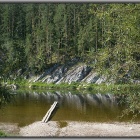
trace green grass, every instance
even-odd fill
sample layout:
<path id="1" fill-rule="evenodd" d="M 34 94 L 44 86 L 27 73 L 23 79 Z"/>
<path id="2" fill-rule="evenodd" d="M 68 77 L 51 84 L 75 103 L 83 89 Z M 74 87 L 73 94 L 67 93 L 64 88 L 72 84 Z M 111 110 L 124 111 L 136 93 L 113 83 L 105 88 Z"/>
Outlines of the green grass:
<path id="1" fill-rule="evenodd" d="M 37 90 L 66 90 L 76 90 L 78 92 L 84 93 L 89 92 L 96 93 L 100 92 L 101 93 L 105 93 L 107 92 L 115 94 L 126 94 L 130 92 L 131 91 L 133 95 L 133 93 L 134 91 L 139 90 L 140 92 L 140 86 L 135 84 L 98 84 L 91 84 L 80 82 L 72 82 L 71 84 L 65 83 L 56 84 L 52 83 L 47 83 L 38 81 L 36 82 L 30 82 L 27 80 L 26 80 L 20 79 L 22 80 L 11 81 L 7 81 L 8 84 L 16 84 L 19 89 Z"/>
<path id="2" fill-rule="evenodd" d="M 8 135 L 1 131 L 0 132 L 0 137 L 7 137 Z"/>
<path id="3" fill-rule="evenodd" d="M 80 91 L 90 91 L 94 93 L 101 92 L 99 93 L 104 93 L 108 92 L 116 94 L 125 94 L 130 92 L 130 91 L 134 92 L 132 91 L 140 90 L 140 86 L 139 85 L 129 84 L 114 84 L 106 85 L 108 84 L 103 84 L 97 85 L 99 84 L 94 84 L 80 83 L 76 89 L 78 89 Z"/>

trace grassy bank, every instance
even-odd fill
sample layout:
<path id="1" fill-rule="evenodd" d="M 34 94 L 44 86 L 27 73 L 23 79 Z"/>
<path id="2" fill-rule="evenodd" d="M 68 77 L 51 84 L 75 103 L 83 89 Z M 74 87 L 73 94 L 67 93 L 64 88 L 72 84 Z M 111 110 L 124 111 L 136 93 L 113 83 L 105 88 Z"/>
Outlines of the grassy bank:
<path id="1" fill-rule="evenodd" d="M 108 92 L 116 94 L 126 94 L 131 92 L 133 94 L 134 91 L 140 91 L 140 86 L 137 84 L 99 84 L 99 85 L 97 84 L 77 82 L 72 82 L 71 84 L 65 83 L 56 84 L 54 83 L 37 82 L 30 82 L 27 80 L 18 80 L 16 81 L 7 81 L 7 84 L 13 84 L 17 86 L 17 88 L 25 88 L 31 90 L 76 90 L 83 93 L 84 92 L 85 94 L 87 90 L 88 91 L 95 93 L 99 93 L 97 92 L 103 93 Z"/>
<path id="2" fill-rule="evenodd" d="M 7 134 L 3 133 L 5 132 L 0 131 L 0 137 L 7 137 Z"/>

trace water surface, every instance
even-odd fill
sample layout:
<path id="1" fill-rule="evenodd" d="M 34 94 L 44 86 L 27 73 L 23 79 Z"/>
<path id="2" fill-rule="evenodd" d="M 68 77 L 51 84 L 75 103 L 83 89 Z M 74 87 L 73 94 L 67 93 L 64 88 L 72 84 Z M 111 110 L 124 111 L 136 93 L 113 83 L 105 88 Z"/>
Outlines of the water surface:
<path id="1" fill-rule="evenodd" d="M 41 121 L 44 116 L 54 101 L 58 101 L 59 105 L 59 108 L 56 113 L 52 119 L 52 120 L 57 121 L 66 121 L 64 120 L 73 121 L 79 121 L 98 122 L 104 122 L 125 121 L 130 121 L 129 117 L 123 120 L 118 117 L 121 116 L 122 111 L 122 107 L 118 106 L 118 102 L 113 94 L 105 93 L 107 94 L 99 94 L 101 93 L 93 94 L 85 94 L 69 92 L 62 93 L 58 91 L 52 92 L 43 91 L 41 92 L 31 92 L 23 91 L 21 94 L 21 92 L 16 94 L 12 100 L 13 101 L 9 103 L 0 109 L 0 122 L 5 122 L 18 123 L 20 127 L 21 126 L 24 126 L 32 123 L 36 121 Z"/>

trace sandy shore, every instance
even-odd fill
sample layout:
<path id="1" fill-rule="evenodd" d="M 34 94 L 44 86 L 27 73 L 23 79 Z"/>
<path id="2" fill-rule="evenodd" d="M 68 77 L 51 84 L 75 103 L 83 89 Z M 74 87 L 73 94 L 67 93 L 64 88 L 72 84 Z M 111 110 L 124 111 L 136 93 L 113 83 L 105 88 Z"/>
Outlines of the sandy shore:
<path id="1" fill-rule="evenodd" d="M 17 123 L 3 123 L 5 122 L 1 123 L 0 121 L 0 131 L 2 131 L 6 133 L 7 135 L 14 136 L 19 134 L 20 128 L 19 128 Z"/>
<path id="2" fill-rule="evenodd" d="M 45 137 L 43 136 L 54 137 L 78 137 L 76 136 L 83 137 L 89 137 L 87 136 L 94 137 L 106 137 L 117 136 L 115 137 L 122 136 L 140 136 L 140 124 L 121 123 L 115 122 L 117 123 L 100 123 L 82 122 L 73 122 L 67 121 L 59 122 L 51 121 L 47 123 L 37 122 L 36 122 L 28 126 L 26 126 L 20 129 L 19 135 L 24 136 L 40 136 Z"/>
<path id="3" fill-rule="evenodd" d="M 113 123 L 100 123 L 82 122 L 78 122 L 64 121 L 60 122 L 54 121 L 50 121 L 47 123 L 43 123 L 40 121 L 36 122 L 34 122 L 34 123 L 24 127 L 19 128 L 16 126 L 9 125 L 7 128 L 9 127 L 11 129 L 7 132 L 11 133 L 15 133 L 13 134 L 19 137 L 139 137 L 140 135 L 140 124 L 128 123 L 121 123 L 117 122 Z M 6 129 L 6 125 L 4 125 L 5 131 Z M 2 125 L 0 128 L 1 128 L 2 131 Z"/>

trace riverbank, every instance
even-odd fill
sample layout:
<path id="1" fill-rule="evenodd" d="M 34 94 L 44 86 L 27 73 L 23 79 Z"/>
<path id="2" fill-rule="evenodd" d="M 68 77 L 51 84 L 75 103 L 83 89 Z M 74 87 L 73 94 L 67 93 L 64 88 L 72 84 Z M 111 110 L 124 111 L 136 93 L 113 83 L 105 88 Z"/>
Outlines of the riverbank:
<path id="1" fill-rule="evenodd" d="M 93 83 L 75 82 L 70 83 L 72 84 L 66 83 L 62 83 L 58 84 L 52 83 L 38 82 L 40 81 L 34 82 L 29 82 L 28 80 L 24 80 L 23 79 L 19 80 L 8 80 L 5 82 L 3 81 L 1 82 L 3 86 L 5 86 L 13 90 L 18 90 L 27 89 L 28 91 L 45 90 L 51 91 L 54 90 L 61 90 L 65 91 L 74 90 L 81 93 L 89 93 L 87 92 L 94 93 L 103 93 L 108 92 L 114 94 L 126 94 L 130 92 L 131 91 L 139 91 L 140 89 L 140 88 L 139 84 L 104 84 L 106 83 L 98 84 Z"/>
<path id="2" fill-rule="evenodd" d="M 86 122 L 64 121 L 60 122 L 56 121 L 50 121 L 47 123 L 43 123 L 41 121 L 35 122 L 27 126 L 23 127 L 22 126 L 19 130 L 16 125 L 15 123 L 13 126 L 4 128 L 11 129 L 7 132 L 14 132 L 15 136 L 22 137 L 139 137 L 140 135 L 140 124 L 138 123 L 123 123 L 118 122 L 106 123 Z M 17 134 L 17 130 L 19 131 Z"/>
<path id="3" fill-rule="evenodd" d="M 140 136 L 140 124 L 122 123 L 114 122 L 116 123 L 100 123 L 82 122 L 72 122 L 68 121 L 64 122 L 59 122 L 51 121 L 47 123 L 36 122 L 28 126 L 21 128 L 19 134 L 22 136 L 34 136 L 38 137 L 42 136 L 49 137 L 119 137 L 128 136 L 126 137 L 133 136 Z"/>
<path id="4" fill-rule="evenodd" d="M 82 89 L 91 90 L 100 90 L 100 88 L 103 90 L 114 89 L 114 87 L 118 86 L 117 89 L 122 90 L 118 87 L 127 86 L 127 90 L 129 86 L 137 86 L 140 84 L 140 80 L 137 78 L 133 79 L 129 76 L 128 75 L 130 74 L 125 73 L 125 76 L 119 75 L 119 74 L 115 76 L 110 73 L 108 74 L 97 72 L 97 70 L 89 65 L 88 65 L 83 62 L 76 61 L 71 62 L 71 61 L 64 64 L 55 64 L 49 67 L 43 71 L 41 72 L 34 73 L 31 71 L 24 71 L 21 69 L 16 72 L 8 77 L 0 77 L 1 82 L 7 85 L 9 85 L 10 84 L 13 89 L 21 88 L 22 87 L 34 89 L 39 88 L 44 89 L 49 88 L 53 89 L 55 88 L 64 89 L 62 88 L 69 89 L 73 89 L 84 90 Z"/>

